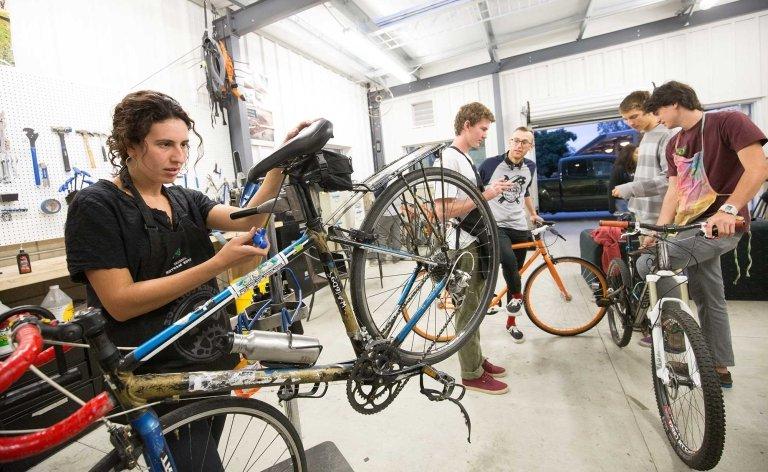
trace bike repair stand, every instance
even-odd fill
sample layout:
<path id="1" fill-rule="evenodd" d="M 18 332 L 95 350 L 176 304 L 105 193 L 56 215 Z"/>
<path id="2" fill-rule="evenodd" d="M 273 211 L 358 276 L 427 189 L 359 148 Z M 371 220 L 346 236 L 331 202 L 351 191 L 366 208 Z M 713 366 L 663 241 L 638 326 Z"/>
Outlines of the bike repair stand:
<path id="1" fill-rule="evenodd" d="M 269 277 L 270 281 L 269 285 L 271 302 L 270 314 L 280 313 L 285 304 L 283 294 L 283 283 L 281 270 Z M 300 416 L 296 398 L 282 402 L 284 405 L 285 414 L 296 429 L 300 437 L 302 437 L 300 422 Z M 273 257 L 277 252 L 278 245 L 274 220 L 274 216 L 270 216 L 269 222 L 267 228 L 267 235 L 270 245 L 268 253 L 268 257 Z"/>

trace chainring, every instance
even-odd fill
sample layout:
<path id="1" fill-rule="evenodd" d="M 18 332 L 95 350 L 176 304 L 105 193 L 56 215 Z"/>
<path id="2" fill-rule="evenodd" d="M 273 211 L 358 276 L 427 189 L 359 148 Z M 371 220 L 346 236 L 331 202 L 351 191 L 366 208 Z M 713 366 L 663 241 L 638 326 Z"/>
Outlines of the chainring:
<path id="1" fill-rule="evenodd" d="M 388 406 L 397 396 L 405 385 L 408 379 L 396 380 L 398 370 L 403 366 L 396 349 L 387 340 L 376 340 L 369 343 L 364 351 L 355 362 L 350 376 L 347 380 L 346 386 L 347 398 L 353 408 L 360 413 L 368 415 L 378 413 Z"/>

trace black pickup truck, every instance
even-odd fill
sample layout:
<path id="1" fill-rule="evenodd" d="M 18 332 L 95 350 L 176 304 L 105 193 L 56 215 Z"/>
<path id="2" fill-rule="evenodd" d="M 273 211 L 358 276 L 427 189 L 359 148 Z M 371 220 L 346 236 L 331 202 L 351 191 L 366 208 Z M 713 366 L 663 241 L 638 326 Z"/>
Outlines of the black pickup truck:
<path id="1" fill-rule="evenodd" d="M 558 161 L 558 171 L 550 178 L 541 178 L 537 180 L 539 200 L 539 212 L 546 213 L 552 213 L 564 211 L 609 211 L 609 197 L 608 186 L 615 157 L 609 154 L 586 154 L 564 157 Z"/>

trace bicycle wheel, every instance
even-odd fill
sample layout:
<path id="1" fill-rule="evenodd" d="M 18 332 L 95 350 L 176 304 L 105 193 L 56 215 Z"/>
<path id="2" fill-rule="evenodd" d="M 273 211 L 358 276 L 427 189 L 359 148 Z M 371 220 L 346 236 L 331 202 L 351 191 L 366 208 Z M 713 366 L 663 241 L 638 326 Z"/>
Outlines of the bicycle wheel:
<path id="1" fill-rule="evenodd" d="M 691 316 L 678 308 L 662 307 L 661 323 L 664 352 L 659 356 L 670 372 L 670 380 L 666 385 L 658 374 L 655 365 L 656 352 L 652 344 L 651 360 L 654 390 L 663 426 L 669 441 L 676 453 L 688 466 L 698 470 L 709 470 L 718 463 L 723 451 L 725 436 L 725 416 L 722 392 L 711 354 L 700 328 Z M 700 386 L 694 385 L 697 374 L 700 379 Z"/>
<path id="2" fill-rule="evenodd" d="M 189 403 L 160 418 L 164 435 L 170 446 L 177 466 L 181 470 L 206 470 L 245 470 L 277 472 L 282 471 L 304 472 L 308 470 L 302 442 L 295 428 L 279 410 L 259 400 L 234 397 L 218 397 Z M 124 470 L 117 450 L 113 450 L 93 467 L 91 471 L 113 471 Z M 134 470 L 148 470 L 142 457 Z M 212 444 L 217 436 L 218 444 Z"/>
<path id="3" fill-rule="evenodd" d="M 608 284 L 601 270 L 586 260 L 576 257 L 560 257 L 551 259 L 551 264 L 545 261 L 532 272 L 526 283 L 523 296 L 525 309 L 532 322 L 544 331 L 554 335 L 569 336 L 584 333 L 598 323 L 605 313 L 606 309 L 597 305 L 597 299 L 608 295 Z"/>
<path id="4" fill-rule="evenodd" d="M 353 252 L 351 276 L 351 297 L 354 310 L 361 324 L 374 339 L 393 339 L 404 364 L 439 362 L 455 353 L 479 327 L 495 287 L 499 257 L 498 237 L 490 210 L 475 184 L 456 172 L 438 167 L 416 169 L 393 181 L 377 199 L 360 227 L 361 232 L 375 236 L 375 248 L 356 248 Z M 450 217 L 457 207 L 470 202 L 464 213 L 475 206 L 478 217 L 472 228 L 458 229 L 458 220 Z M 377 231 L 385 219 L 396 217 L 401 228 L 399 235 L 386 237 Z M 394 256 L 394 262 L 383 265 L 383 276 L 379 272 L 379 254 L 383 250 Z M 415 323 L 407 330 L 408 322 Z M 418 322 L 412 318 L 419 314 Z"/>
<path id="5" fill-rule="evenodd" d="M 628 268 L 626 262 L 620 259 L 613 259 L 608 269 L 607 279 L 614 301 L 607 309 L 607 315 L 610 333 L 615 344 L 620 347 L 626 346 L 629 342 L 631 338 L 633 330 L 633 322 L 632 317 L 634 313 L 628 294 L 628 288 L 631 283 L 631 276 Z"/>

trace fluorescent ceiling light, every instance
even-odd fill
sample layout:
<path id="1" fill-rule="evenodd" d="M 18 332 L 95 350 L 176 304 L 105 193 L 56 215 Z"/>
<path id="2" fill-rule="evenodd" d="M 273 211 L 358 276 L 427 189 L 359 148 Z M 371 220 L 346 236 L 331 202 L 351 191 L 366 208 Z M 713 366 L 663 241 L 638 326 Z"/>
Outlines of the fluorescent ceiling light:
<path id="1" fill-rule="evenodd" d="M 624 147 L 630 144 L 630 141 L 622 141 L 618 144 L 622 147 Z"/>
<path id="2" fill-rule="evenodd" d="M 344 39 L 341 43 L 344 48 L 364 62 L 384 71 L 403 83 L 407 83 L 413 80 L 412 74 L 392 58 L 359 32 L 351 28 L 347 28 L 343 32 Z"/>
<path id="3" fill-rule="evenodd" d="M 699 6 L 700 10 L 706 10 L 716 5 L 717 1 L 718 0 L 702 0 Z"/>

